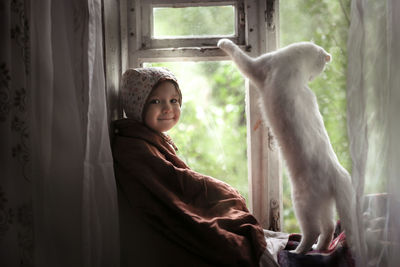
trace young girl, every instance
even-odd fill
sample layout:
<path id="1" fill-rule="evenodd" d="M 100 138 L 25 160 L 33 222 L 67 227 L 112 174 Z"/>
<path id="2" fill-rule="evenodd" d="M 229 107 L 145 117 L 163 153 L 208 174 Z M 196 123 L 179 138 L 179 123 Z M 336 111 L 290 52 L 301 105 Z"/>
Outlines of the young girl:
<path id="1" fill-rule="evenodd" d="M 115 171 L 119 192 L 121 244 L 121 266 L 259 266 L 261 257 L 271 266 L 276 265 L 267 251 L 263 230 L 246 208 L 245 201 L 237 191 L 222 181 L 194 172 L 175 153 L 176 148 L 171 139 L 164 133 L 176 125 L 179 120 L 182 101 L 182 95 L 175 76 L 165 68 L 140 68 L 127 70 L 122 77 L 122 104 L 127 118 L 115 122 L 115 136 L 113 148 Z"/>

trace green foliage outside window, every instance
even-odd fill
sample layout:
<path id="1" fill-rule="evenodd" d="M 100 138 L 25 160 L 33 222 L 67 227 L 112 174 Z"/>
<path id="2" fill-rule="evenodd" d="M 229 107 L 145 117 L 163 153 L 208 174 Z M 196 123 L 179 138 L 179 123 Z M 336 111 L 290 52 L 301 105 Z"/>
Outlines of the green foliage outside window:
<path id="1" fill-rule="evenodd" d="M 192 7 L 170 8 L 155 8 L 153 12 L 154 20 L 154 36 L 158 37 L 169 36 L 169 37 L 184 36 L 190 37 L 195 36 L 218 35 L 231 35 L 235 34 L 234 19 L 235 18 L 233 6 L 212 6 L 210 7 Z"/>
<path id="2" fill-rule="evenodd" d="M 322 116 L 334 149 L 342 165 L 350 172 L 351 170 L 351 162 L 348 145 L 346 119 L 346 80 L 347 58 L 347 34 L 349 26 L 350 0 L 292 0 L 290 1 L 280 1 L 280 35 L 281 47 L 294 42 L 305 41 L 311 41 L 323 47 L 332 55 L 333 59 L 327 66 L 324 72 L 309 85 L 316 95 Z M 290 195 L 290 185 L 287 176 L 287 172 L 285 169 L 285 174 L 283 187 L 284 205 L 284 230 L 287 232 L 297 232 L 299 231 L 292 207 Z"/>
<path id="3" fill-rule="evenodd" d="M 183 96 L 183 102 L 180 122 L 168 132 L 179 149 L 178 154 L 192 169 L 203 174 L 211 176 L 227 183 L 237 189 L 246 200 L 248 199 L 246 135 L 245 98 L 244 78 L 230 61 L 208 61 L 206 62 L 173 62 L 145 64 L 155 66 L 163 66 L 168 68 L 177 76 Z"/>
<path id="4" fill-rule="evenodd" d="M 247 201 L 248 197 L 247 149 L 246 130 L 245 103 L 245 92 L 244 79 L 231 61 L 207 61 L 205 62 L 169 62 L 145 64 L 155 66 L 164 66 L 170 69 L 177 77 L 182 89 L 183 99 L 182 113 L 180 121 L 177 126 L 170 130 L 168 134 L 172 137 L 179 149 L 178 154 L 193 170 L 221 180 L 236 188 Z M 199 8 L 163 8 L 155 10 L 154 36 L 180 36 L 229 35 L 234 34 L 234 20 L 235 16 L 233 6 L 217 6 L 207 7 L 203 6 Z"/>

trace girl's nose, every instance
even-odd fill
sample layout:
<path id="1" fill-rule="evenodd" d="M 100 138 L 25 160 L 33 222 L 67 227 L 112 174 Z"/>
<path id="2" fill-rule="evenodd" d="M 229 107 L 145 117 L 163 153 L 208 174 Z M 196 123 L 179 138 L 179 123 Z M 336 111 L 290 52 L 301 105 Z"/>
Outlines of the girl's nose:
<path id="1" fill-rule="evenodd" d="M 170 105 L 168 104 L 167 104 L 163 105 L 163 107 L 162 112 L 165 113 L 169 113 L 172 109 Z"/>

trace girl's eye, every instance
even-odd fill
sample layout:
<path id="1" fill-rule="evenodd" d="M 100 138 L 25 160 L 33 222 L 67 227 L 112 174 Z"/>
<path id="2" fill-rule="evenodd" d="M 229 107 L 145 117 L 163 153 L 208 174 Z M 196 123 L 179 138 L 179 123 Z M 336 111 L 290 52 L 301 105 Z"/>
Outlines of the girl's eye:
<path id="1" fill-rule="evenodd" d="M 154 99 L 149 102 L 152 104 L 159 104 L 160 102 L 160 100 L 156 99 Z"/>
<path id="2" fill-rule="evenodd" d="M 178 101 L 177 99 L 172 99 L 170 102 L 174 104 L 179 102 Z"/>

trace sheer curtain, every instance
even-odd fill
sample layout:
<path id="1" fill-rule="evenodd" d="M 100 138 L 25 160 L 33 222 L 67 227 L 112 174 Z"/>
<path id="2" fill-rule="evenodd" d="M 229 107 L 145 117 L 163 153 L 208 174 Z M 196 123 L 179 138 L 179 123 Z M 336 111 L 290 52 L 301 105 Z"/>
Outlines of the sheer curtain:
<path id="1" fill-rule="evenodd" d="M 353 161 L 353 169 L 352 173 L 353 185 L 357 192 L 358 216 L 355 216 L 354 227 L 358 230 L 355 235 L 357 266 L 398 266 L 400 262 L 400 155 L 400 44 L 400 2 L 396 0 L 353 0 L 351 8 L 351 24 L 349 32 L 348 52 L 349 56 L 347 77 L 348 81 L 348 122 L 350 149 Z"/>
<path id="2" fill-rule="evenodd" d="M 118 213 L 112 158 L 110 149 L 107 117 L 103 58 L 101 0 L 73 0 L 69 1 L 53 0 L 34 1 L 12 0 L 0 2 L 0 37 L 1 41 L 0 64 L 0 146 L 0 266 L 119 266 Z"/>

